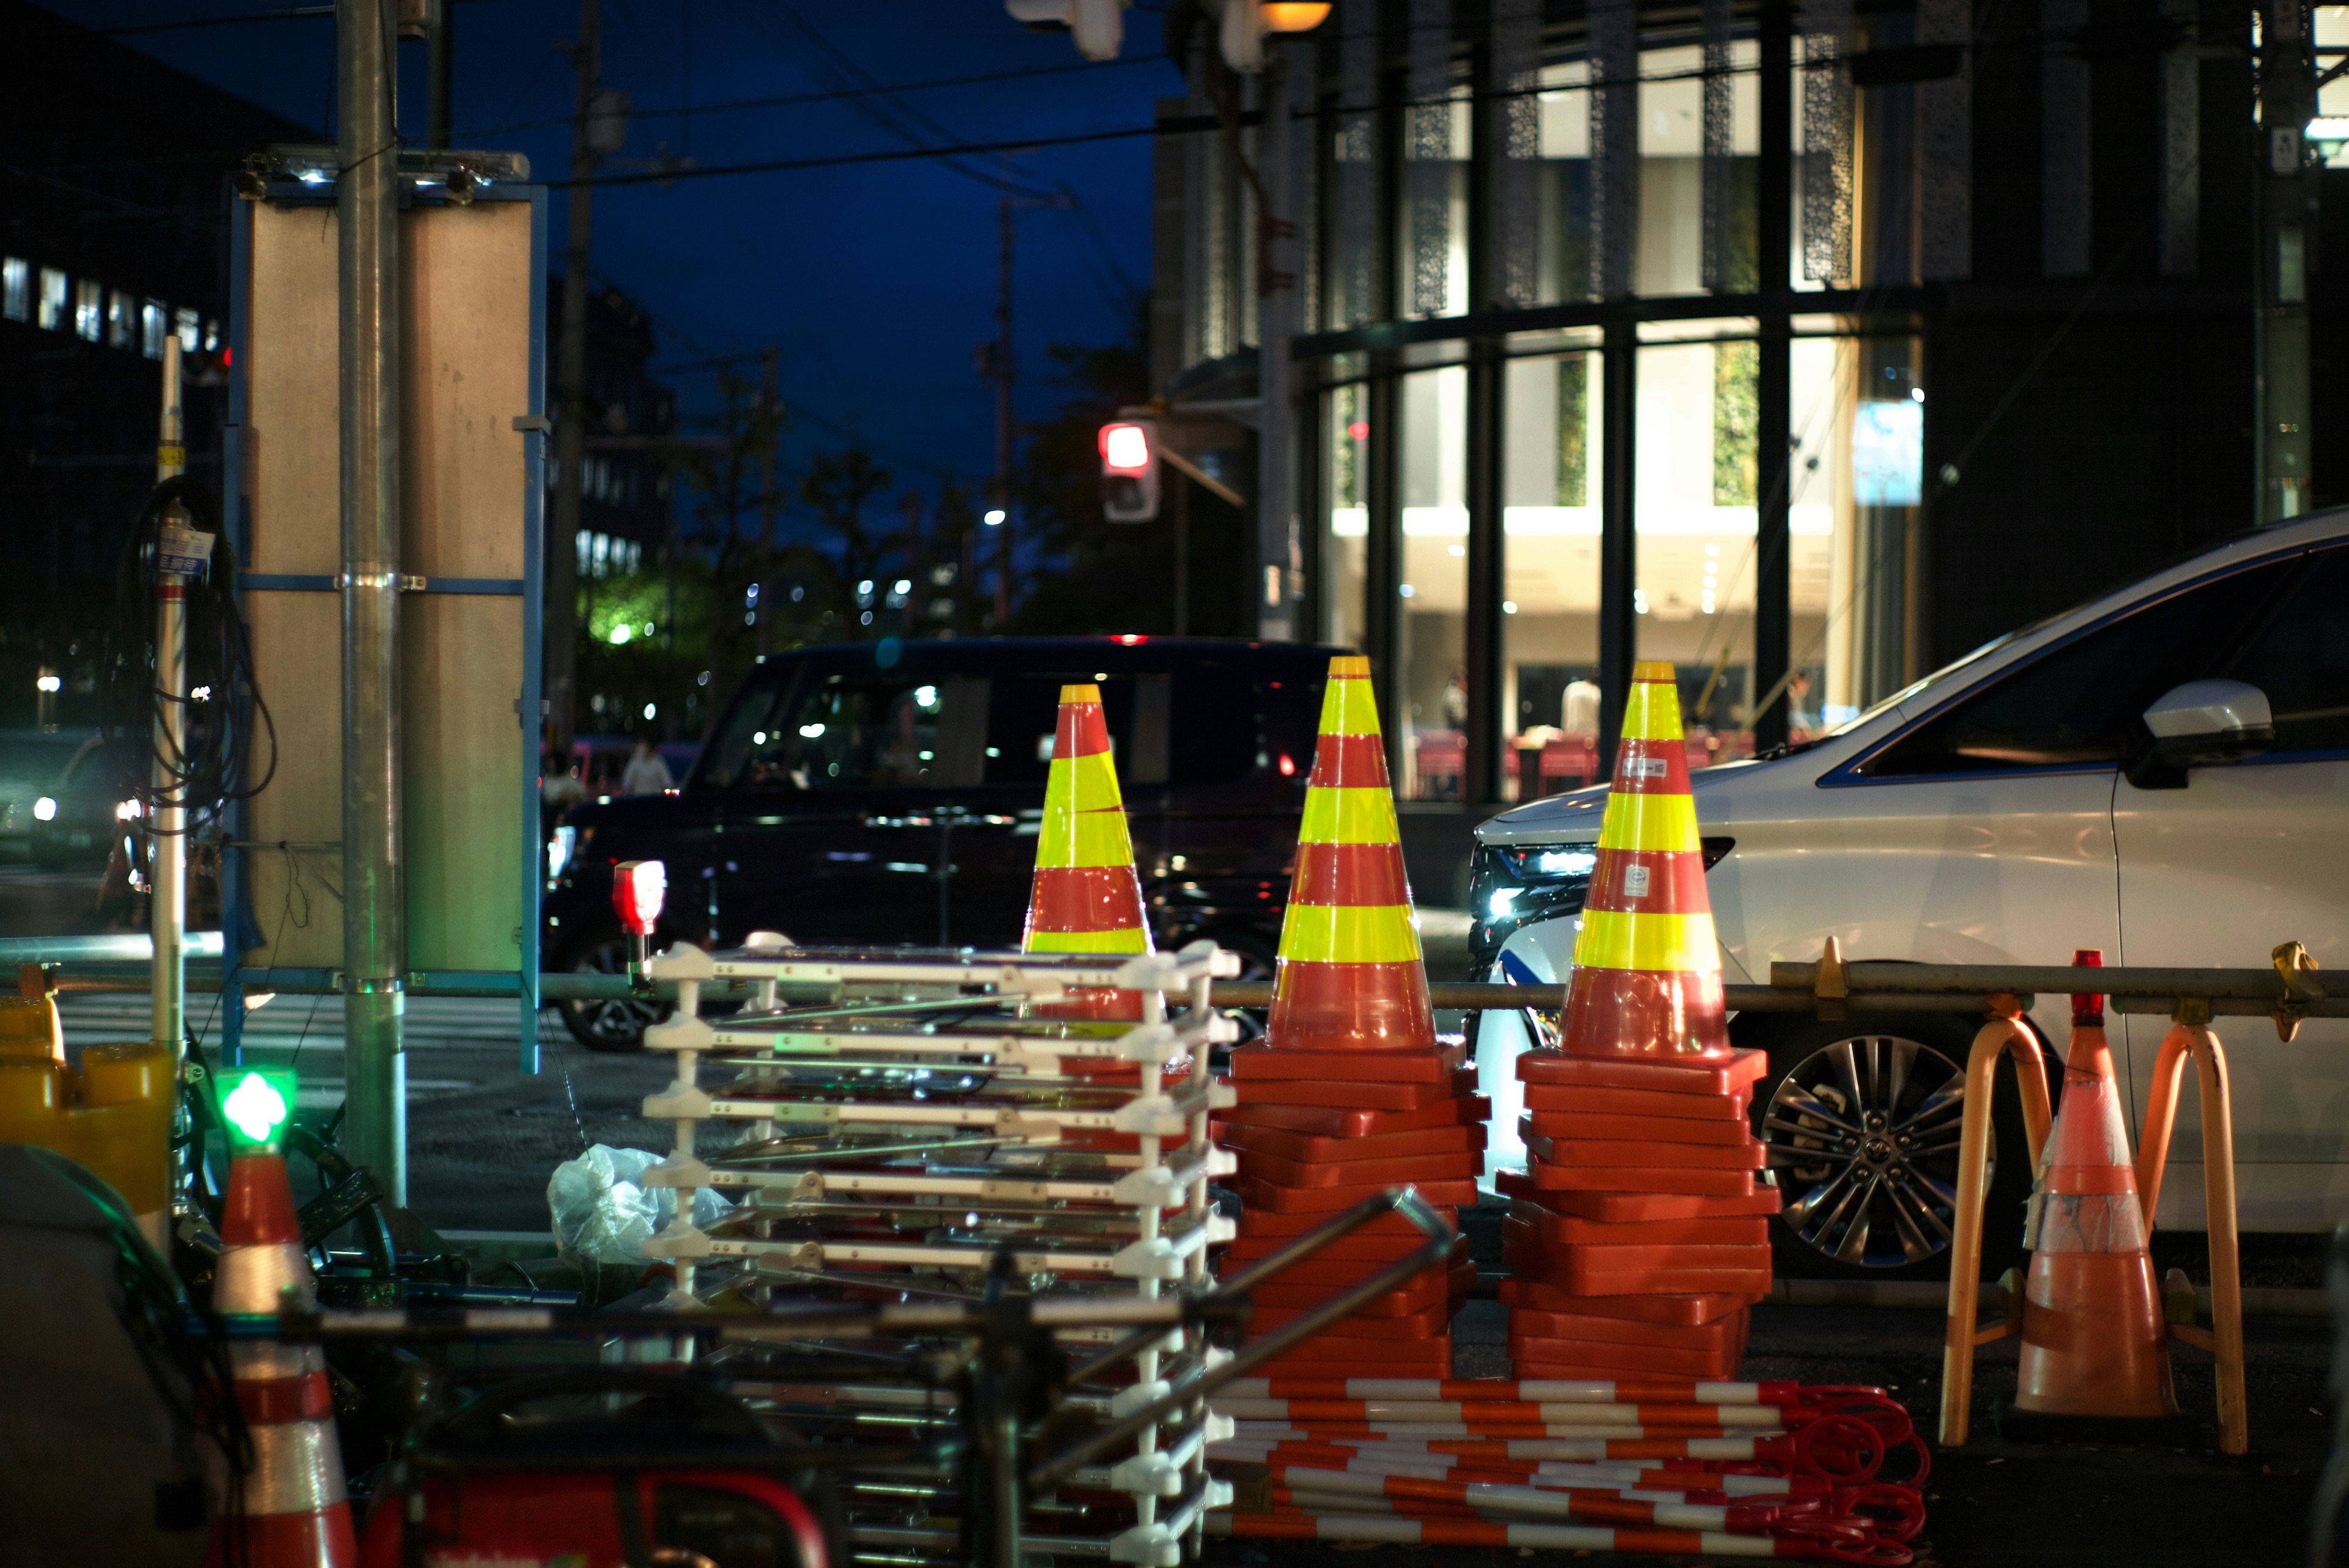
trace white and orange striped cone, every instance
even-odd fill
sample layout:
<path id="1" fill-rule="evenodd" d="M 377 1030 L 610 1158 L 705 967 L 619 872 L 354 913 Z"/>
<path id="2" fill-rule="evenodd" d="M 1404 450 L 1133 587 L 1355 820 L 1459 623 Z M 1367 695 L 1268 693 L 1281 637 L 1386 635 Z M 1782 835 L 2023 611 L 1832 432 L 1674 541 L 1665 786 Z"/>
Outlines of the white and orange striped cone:
<path id="1" fill-rule="evenodd" d="M 242 1341 L 230 1346 L 235 1395 L 252 1439 L 252 1469 L 229 1480 L 242 1496 L 220 1508 L 207 1561 L 216 1568 L 343 1568 L 356 1562 L 357 1551 L 323 1351 L 318 1346 Z M 315 1305 L 315 1284 L 300 1242 L 299 1226 L 282 1154 L 273 1151 L 235 1153 L 221 1231 L 223 1245 L 213 1288 L 213 1310 L 223 1315 L 274 1315 L 283 1309 L 289 1288 L 301 1305 Z"/>
<path id="2" fill-rule="evenodd" d="M 1099 686 L 1086 683 L 1062 686 L 1030 904 L 1023 934 L 1024 952 L 1143 954 L 1153 950 Z M 1058 1016 L 1137 1020 L 1142 1016 L 1139 992 L 1085 987 L 1063 1003 L 1039 1006 L 1034 1011 Z"/>
<path id="3" fill-rule="evenodd" d="M 1558 1047 L 1570 1054 L 1650 1057 L 1724 1054 L 1729 1050 L 1718 951 L 1688 772 L 1673 667 L 1667 662 L 1636 663 L 1619 749 L 1573 961 Z"/>
<path id="4" fill-rule="evenodd" d="M 2016 1408 L 2033 1413 L 2072 1416 L 2153 1418 L 2177 1414 L 2162 1301 L 2147 1250 L 2148 1233 L 2137 1192 L 2100 995 L 2074 995 L 2074 1025 L 2059 1109 L 2043 1149 L 2038 1181 L 2028 1208 L 2025 1243 L 2033 1252 L 2024 1292 Z M 2100 966 L 2101 954 L 2080 949 L 2075 965 Z"/>
<path id="5" fill-rule="evenodd" d="M 1341 655 L 1331 658 L 1305 804 L 1290 896 L 1285 911 L 1267 1044 L 1277 1050 L 1433 1050 L 1437 1044 L 1367 657 Z"/>

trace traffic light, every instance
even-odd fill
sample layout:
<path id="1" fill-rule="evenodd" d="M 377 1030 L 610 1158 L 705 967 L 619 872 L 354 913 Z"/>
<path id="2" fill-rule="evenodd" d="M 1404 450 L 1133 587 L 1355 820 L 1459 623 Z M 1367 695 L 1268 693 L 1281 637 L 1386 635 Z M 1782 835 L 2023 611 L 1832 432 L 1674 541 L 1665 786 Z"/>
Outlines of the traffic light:
<path id="1" fill-rule="evenodd" d="M 1123 11 L 1128 0 L 1005 0 L 1008 14 L 1031 29 L 1042 31 L 1064 29 L 1071 34 L 1080 54 L 1088 60 L 1107 61 L 1119 57 L 1123 40 Z"/>
<path id="2" fill-rule="evenodd" d="M 1101 427 L 1098 440 L 1102 461 L 1101 485 L 1105 520 L 1113 522 L 1147 522 L 1157 517 L 1161 496 L 1160 457 L 1156 424 L 1147 420 L 1123 420 Z"/>
<path id="3" fill-rule="evenodd" d="M 1226 64 L 1235 71 L 1252 75 L 1262 70 L 1264 64 L 1264 39 L 1267 34 L 1299 33 L 1312 30 L 1325 20 L 1333 7 L 1329 0 L 1222 0 L 1220 51 Z"/>

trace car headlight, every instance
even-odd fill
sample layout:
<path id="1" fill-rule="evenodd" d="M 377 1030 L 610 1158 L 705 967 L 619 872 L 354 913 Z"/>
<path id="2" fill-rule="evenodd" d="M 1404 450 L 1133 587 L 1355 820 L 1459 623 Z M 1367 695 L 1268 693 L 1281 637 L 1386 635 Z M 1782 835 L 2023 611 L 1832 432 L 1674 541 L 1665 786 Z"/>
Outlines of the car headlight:
<path id="1" fill-rule="evenodd" d="M 32 810 L 35 820 L 45 822 L 54 820 L 57 813 L 57 801 L 53 798 L 42 795 L 34 801 Z"/>
<path id="2" fill-rule="evenodd" d="M 570 862 L 576 846 L 577 829 L 566 824 L 554 829 L 547 847 L 548 878 L 552 881 L 560 877 Z"/>
<path id="3" fill-rule="evenodd" d="M 1595 844 L 1558 845 L 1480 845 L 1472 860 L 1470 892 L 1472 960 L 1475 972 L 1482 975 L 1495 960 L 1509 935 L 1523 926 L 1578 913 L 1583 908 L 1599 855 Z M 1709 871 L 1733 849 L 1734 839 L 1708 837 L 1702 841 L 1703 866 Z"/>
<path id="4" fill-rule="evenodd" d="M 134 821 L 141 816 L 142 810 L 140 802 L 135 799 L 119 803 L 115 810 L 115 815 L 118 821 Z"/>
<path id="5" fill-rule="evenodd" d="M 1525 924 L 1580 912 L 1597 861 L 1596 848 L 1588 845 L 1539 846 L 1486 845 L 1478 847 L 1472 862 L 1470 891 L 1472 961 L 1479 975 L 1490 965 L 1507 936 Z"/>

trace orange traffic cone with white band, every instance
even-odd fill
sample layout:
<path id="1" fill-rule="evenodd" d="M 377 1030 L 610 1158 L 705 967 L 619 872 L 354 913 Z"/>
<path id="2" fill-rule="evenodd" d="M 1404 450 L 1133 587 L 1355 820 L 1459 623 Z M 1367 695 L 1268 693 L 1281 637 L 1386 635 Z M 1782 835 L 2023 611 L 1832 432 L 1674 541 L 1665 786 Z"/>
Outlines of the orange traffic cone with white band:
<path id="1" fill-rule="evenodd" d="M 1574 957 L 1558 1048 L 1571 1054 L 1657 1057 L 1725 1053 L 1729 1050 L 1719 959 L 1687 767 L 1673 667 L 1666 662 L 1636 663 L 1619 751 Z"/>
<path id="2" fill-rule="evenodd" d="M 315 1345 L 240 1341 L 230 1347 L 236 1398 L 252 1439 L 252 1469 L 230 1480 L 242 1490 L 241 1503 L 222 1507 L 211 1542 L 210 1562 L 243 1568 L 340 1568 L 356 1561 L 356 1544 L 322 1348 Z M 281 1152 L 272 1150 L 234 1154 L 221 1233 L 224 1245 L 213 1287 L 213 1308 L 221 1314 L 274 1315 L 282 1309 L 288 1289 L 306 1307 L 316 1298 Z"/>
<path id="3" fill-rule="evenodd" d="M 2137 1191 L 2099 994 L 2074 995 L 2074 1026 L 2059 1109 L 2043 1151 L 2037 1187 L 2030 1202 L 2025 1243 L 2033 1251 L 2025 1286 L 2016 1408 L 2035 1413 L 2094 1417 L 2159 1417 L 2177 1413 L 2161 1298 L 2147 1251 L 2147 1231 Z M 2100 966 L 2101 954 L 2081 949 L 2075 965 Z"/>
<path id="4" fill-rule="evenodd" d="M 1349 1050 L 1433 1050 L 1437 1044 L 1367 657 L 1340 655 L 1330 661 L 1289 898 L 1284 916 L 1268 1045 L 1277 1049 Z"/>
<path id="5" fill-rule="evenodd" d="M 1142 954 L 1153 951 L 1099 686 L 1086 683 L 1064 685 L 1061 691 L 1023 949 L 1031 953 Z M 1089 988 L 1064 1003 L 1040 1006 L 1035 1010 L 1060 1017 L 1139 1018 L 1140 993 Z"/>

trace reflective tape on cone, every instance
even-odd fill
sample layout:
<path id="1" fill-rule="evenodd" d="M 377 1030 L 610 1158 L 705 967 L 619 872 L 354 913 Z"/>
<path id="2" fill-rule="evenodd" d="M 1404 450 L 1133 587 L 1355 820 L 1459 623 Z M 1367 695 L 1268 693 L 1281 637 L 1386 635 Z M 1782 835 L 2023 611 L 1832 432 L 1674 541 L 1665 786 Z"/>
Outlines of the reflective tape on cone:
<path id="1" fill-rule="evenodd" d="M 1340 655 L 1330 662 L 1299 833 L 1297 861 L 1282 928 L 1268 1044 L 1274 1048 L 1363 1051 L 1433 1049 L 1433 1025 L 1367 658 Z"/>
<path id="2" fill-rule="evenodd" d="M 236 1399 L 250 1437 L 254 1463 L 233 1480 L 239 1492 L 233 1506 L 222 1509 L 211 1539 L 208 1562 L 232 1568 L 343 1568 L 356 1562 L 357 1549 L 322 1348 L 263 1341 L 231 1345 L 230 1360 Z M 316 1303 L 315 1284 L 304 1253 L 283 1159 L 274 1152 L 235 1156 L 221 1232 L 224 1246 L 214 1275 L 213 1307 L 223 1314 L 275 1314 L 290 1299 L 305 1306 Z"/>
<path id="3" fill-rule="evenodd" d="M 1139 954 L 1153 951 L 1098 685 L 1081 683 L 1062 686 L 1022 950 L 1036 953 Z M 1110 1018 L 1140 1018 L 1143 1002 L 1138 993 L 1086 987 L 1061 1003 L 1039 1005 L 1031 1010 L 1047 1016 Z"/>
<path id="4" fill-rule="evenodd" d="M 2100 1023 L 2076 1023 L 2061 1100 L 2043 1150 L 2039 1180 L 2028 1207 L 2025 1241 L 2033 1250 L 2025 1283 L 2015 1407 L 2037 1413 L 2101 1417 L 2160 1417 L 2177 1412 L 2162 1303 L 2147 1248 L 2147 1233 L 2109 1049 Z"/>
<path id="5" fill-rule="evenodd" d="M 1580 1055 L 1672 1056 L 1728 1051 L 1718 943 L 1703 878 L 1702 852 L 1688 777 L 1676 686 L 1670 664 L 1642 661 L 1636 667 L 1575 951 L 1559 1042 L 1560 1049 Z"/>

